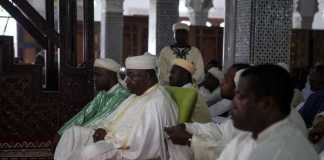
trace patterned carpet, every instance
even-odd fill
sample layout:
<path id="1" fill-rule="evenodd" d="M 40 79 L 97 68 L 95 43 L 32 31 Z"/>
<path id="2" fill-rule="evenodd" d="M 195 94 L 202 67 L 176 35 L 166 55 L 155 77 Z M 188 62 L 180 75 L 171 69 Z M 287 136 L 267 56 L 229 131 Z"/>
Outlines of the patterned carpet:
<path id="1" fill-rule="evenodd" d="M 37 144 L 35 144 L 28 142 L 16 143 L 12 144 L 4 143 L 0 143 L 0 159 L 3 160 L 52 160 L 53 153 L 52 152 L 52 145 L 50 141 L 46 142 L 41 142 Z"/>

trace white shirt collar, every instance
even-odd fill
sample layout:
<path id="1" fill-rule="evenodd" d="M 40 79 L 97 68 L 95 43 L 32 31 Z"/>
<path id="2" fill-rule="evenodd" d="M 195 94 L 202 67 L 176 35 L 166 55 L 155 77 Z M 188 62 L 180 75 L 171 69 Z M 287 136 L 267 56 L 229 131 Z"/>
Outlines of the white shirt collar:
<path id="1" fill-rule="evenodd" d="M 208 89 L 203 86 L 202 85 L 199 89 L 205 93 L 212 94 Z"/>
<path id="2" fill-rule="evenodd" d="M 257 142 L 261 142 L 265 140 L 270 137 L 278 131 L 282 129 L 282 128 L 287 126 L 288 124 L 289 126 L 289 122 L 288 118 L 284 118 L 284 119 L 277 122 L 273 124 L 264 130 L 260 133 L 259 134 L 256 140 Z"/>
<path id="3" fill-rule="evenodd" d="M 192 88 L 193 86 L 193 84 L 192 83 L 188 83 L 182 86 L 184 88 Z"/>
<path id="4" fill-rule="evenodd" d="M 157 82 L 156 84 L 147 89 L 142 95 L 136 96 L 138 97 L 145 96 L 151 92 L 152 91 L 158 88 L 159 86 L 159 85 Z"/>

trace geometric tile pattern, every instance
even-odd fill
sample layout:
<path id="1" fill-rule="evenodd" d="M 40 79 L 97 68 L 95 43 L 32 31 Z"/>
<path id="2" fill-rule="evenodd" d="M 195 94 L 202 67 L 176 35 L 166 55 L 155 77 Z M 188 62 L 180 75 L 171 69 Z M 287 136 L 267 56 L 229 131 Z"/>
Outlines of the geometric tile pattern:
<path id="1" fill-rule="evenodd" d="M 178 8 L 179 4 L 178 0 L 156 0 L 156 8 L 155 12 L 156 18 L 155 20 L 156 24 L 156 53 L 159 54 L 160 50 L 164 47 L 173 43 L 174 43 L 173 37 L 172 24 L 176 23 L 178 21 L 179 15 Z M 155 11 L 150 11 L 151 13 Z"/>
<path id="2" fill-rule="evenodd" d="M 274 63 L 283 62 L 288 63 L 289 61 L 290 44 L 292 20 L 292 0 L 247 0 L 243 1 L 237 0 L 237 12 L 236 49 L 236 54 L 235 56 L 236 62 L 248 62 L 254 64 Z"/>

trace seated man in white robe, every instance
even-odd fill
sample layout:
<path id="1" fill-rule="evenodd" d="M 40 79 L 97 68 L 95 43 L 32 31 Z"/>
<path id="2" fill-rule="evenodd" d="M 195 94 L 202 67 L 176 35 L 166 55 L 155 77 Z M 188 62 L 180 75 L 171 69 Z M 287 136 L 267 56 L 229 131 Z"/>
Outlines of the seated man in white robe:
<path id="1" fill-rule="evenodd" d="M 194 64 L 190 62 L 190 61 L 182 59 L 175 59 L 173 64 L 172 67 L 169 79 L 170 82 L 169 82 L 171 86 L 183 87 L 184 88 L 196 88 L 193 83 L 193 81 L 192 76 L 195 70 Z M 191 117 L 191 121 L 196 122 L 204 123 L 212 121 L 209 113 L 207 104 L 203 98 L 199 93 L 197 89 L 198 95 L 198 96 L 196 104 Z"/>
<path id="2" fill-rule="evenodd" d="M 200 84 L 199 85 L 199 91 L 200 93 L 206 101 L 208 105 L 209 106 L 216 103 L 221 99 L 220 88 L 220 83 L 223 79 L 224 78 L 224 74 L 218 68 L 214 67 L 211 67 L 206 74 L 204 81 Z"/>
<path id="3" fill-rule="evenodd" d="M 291 107 L 294 108 L 298 107 L 300 104 L 304 103 L 304 99 L 305 100 L 303 96 L 303 94 L 299 89 L 295 88 L 294 89 L 294 95 L 291 103 Z M 280 66 L 290 73 L 290 69 L 288 65 L 288 64 L 280 62 L 281 63 L 278 63 L 276 64 Z"/>
<path id="4" fill-rule="evenodd" d="M 117 81 L 118 74 L 120 69 L 120 65 L 112 59 L 96 59 L 94 63 L 95 92 L 97 92 L 96 97 L 90 102 L 78 113 L 74 116 L 61 127 L 58 132 L 59 135 L 62 135 L 64 131 L 72 126 L 77 125 L 81 126 L 88 127 L 95 125 L 101 121 L 105 117 L 112 113 L 130 94 L 128 90 L 119 83 Z"/>
<path id="5" fill-rule="evenodd" d="M 319 158 L 313 147 L 294 123 L 289 120 L 288 116 L 291 110 L 291 101 L 293 96 L 294 88 L 293 82 L 288 72 L 279 66 L 273 65 L 259 65 L 248 69 L 242 73 L 234 100 L 234 106 L 232 110 L 232 117 L 234 126 L 239 129 L 245 131 L 237 135 L 226 147 L 221 154 L 218 160 L 303 160 L 318 160 Z"/>
<path id="6" fill-rule="evenodd" d="M 87 159 L 127 159 L 131 160 L 138 159 L 144 160 L 149 159 L 155 159 L 159 158 L 163 160 L 168 159 L 168 150 L 174 150 L 173 145 L 166 145 L 170 143 L 165 140 L 163 127 L 174 125 L 177 123 L 178 113 L 177 106 L 162 86 L 158 85 L 158 81 L 154 70 L 156 63 L 152 56 L 142 55 L 143 56 L 128 57 L 125 61 L 127 77 L 126 81 L 128 89 L 134 94 L 129 97 L 111 114 L 95 127 L 90 128 L 78 127 L 72 127 L 64 132 L 55 152 L 54 159 L 58 160 Z"/>
<path id="7" fill-rule="evenodd" d="M 240 134 L 244 134 L 244 131 L 236 129 L 233 125 L 233 121 L 230 119 L 221 124 L 217 124 L 209 123 L 208 124 L 190 123 L 182 124 L 166 129 L 173 143 L 183 145 L 189 145 L 192 149 L 194 153 L 195 159 L 213 160 L 217 159 L 224 148 L 233 138 Z M 291 110 L 289 115 L 287 118 L 290 124 L 302 133 L 303 136 L 306 136 L 307 131 L 306 126 L 303 120 L 299 114 L 296 110 Z"/>
<path id="8" fill-rule="evenodd" d="M 310 82 L 310 86 L 312 90 L 315 92 L 311 95 L 309 97 L 306 101 L 302 108 L 299 111 L 306 123 L 307 127 L 311 126 L 316 115 L 324 111 L 324 65 L 316 65 L 318 66 L 314 67 L 310 74 L 309 78 Z"/>
<path id="9" fill-rule="evenodd" d="M 221 82 L 220 86 L 220 90 L 222 99 L 218 102 L 208 107 L 211 114 L 214 123 L 221 123 L 228 119 L 229 115 L 229 112 L 231 108 L 231 102 L 235 94 L 236 83 L 235 82 L 235 77 L 239 77 L 238 76 L 239 71 L 249 67 L 249 65 L 247 64 L 238 63 L 233 65 L 229 68 L 225 74 L 224 78 Z"/>

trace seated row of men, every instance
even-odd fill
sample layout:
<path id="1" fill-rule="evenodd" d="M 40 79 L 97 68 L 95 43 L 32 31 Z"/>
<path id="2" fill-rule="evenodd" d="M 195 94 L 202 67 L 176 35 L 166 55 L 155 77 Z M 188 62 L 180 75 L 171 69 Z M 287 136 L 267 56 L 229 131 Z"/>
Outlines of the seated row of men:
<path id="1" fill-rule="evenodd" d="M 179 108 L 172 98 L 163 86 L 159 84 L 155 69 L 158 67 L 154 56 L 148 55 L 129 57 L 125 60 L 126 72 L 126 81 L 118 83 L 119 64 L 111 60 L 95 60 L 95 81 L 97 90 L 107 90 L 98 92 L 97 96 L 81 111 L 64 125 L 59 131 L 61 138 L 56 148 L 54 159 L 60 160 L 71 159 L 138 159 L 142 160 L 151 159 L 173 159 L 177 160 L 196 159 L 246 160 L 267 159 L 305 159 L 314 160 L 319 158 L 313 147 L 306 138 L 308 133 L 304 121 L 297 111 L 290 106 L 294 93 L 293 83 L 287 70 L 277 65 L 264 65 L 250 66 L 246 64 L 235 64 L 229 68 L 221 81 L 220 90 L 221 95 L 227 102 L 220 101 L 208 108 L 203 96 L 199 95 L 192 114 L 190 122 L 183 124 L 179 124 Z M 193 76 L 195 69 L 194 64 L 182 59 L 176 59 L 171 68 L 169 80 L 170 85 L 180 87 L 195 87 Z M 318 90 L 323 91 L 323 69 L 317 69 L 310 75 L 311 85 L 314 86 L 314 82 L 321 84 Z M 211 121 L 209 113 L 212 109 L 222 114 L 221 119 L 216 117 L 216 123 L 204 123 Z M 307 104 L 311 103 L 307 100 L 302 109 L 309 110 Z M 217 71 L 209 70 L 209 74 L 219 75 Z M 321 136 L 313 132 L 313 136 Z M 308 105 L 313 109 L 315 105 Z"/>
<path id="2" fill-rule="evenodd" d="M 243 159 L 318 159 L 316 152 L 306 139 L 307 131 L 303 118 L 309 127 L 323 109 L 323 94 L 319 93 L 324 87 L 312 87 L 313 91 L 317 90 L 301 108 L 300 112 L 302 116 L 294 109 L 302 100 L 298 90 L 293 90 L 293 84 L 287 71 L 280 67 L 273 65 L 250 66 L 246 64 L 235 64 L 223 75 L 219 69 L 210 67 L 205 77 L 202 57 L 198 49 L 187 44 L 189 28 L 186 24 L 178 24 L 173 25 L 175 44 L 162 49 L 157 66 L 155 57 L 148 55 L 127 58 L 125 63 L 127 76 L 126 81 L 121 81 L 117 84 L 117 77 L 120 66 L 114 61 L 95 60 L 96 88 L 99 92 L 93 101 L 63 126 L 59 131 L 61 138 L 57 146 L 54 158 L 59 160 L 72 159 L 193 159 Z M 179 124 L 180 110 L 166 89 L 159 84 L 193 88 L 197 87 L 195 82 L 199 82 L 199 94 L 189 123 Z M 324 133 L 323 120 L 320 120 L 310 133 L 311 140 L 316 143 Z M 311 86 L 324 84 L 323 71 L 315 71 L 309 78 Z M 159 81 L 154 69 L 159 68 Z M 204 123 L 212 121 L 217 123 Z"/>

